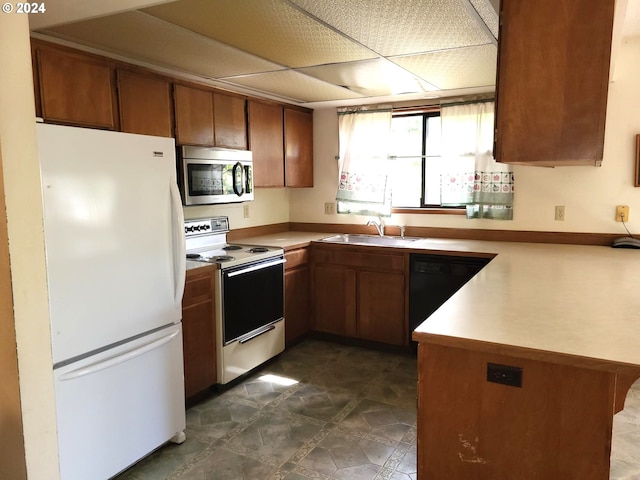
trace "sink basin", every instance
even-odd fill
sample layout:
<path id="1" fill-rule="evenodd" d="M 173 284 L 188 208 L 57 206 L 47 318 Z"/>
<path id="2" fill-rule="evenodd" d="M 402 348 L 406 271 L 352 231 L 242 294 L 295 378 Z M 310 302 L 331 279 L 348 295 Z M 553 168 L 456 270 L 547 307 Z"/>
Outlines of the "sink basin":
<path id="1" fill-rule="evenodd" d="M 353 234 L 340 234 L 320 239 L 324 242 L 348 244 L 361 245 L 386 246 L 396 246 L 400 247 L 409 246 L 414 242 L 423 238 L 417 237 L 403 237 L 384 236 L 382 237 L 373 235 Z"/>

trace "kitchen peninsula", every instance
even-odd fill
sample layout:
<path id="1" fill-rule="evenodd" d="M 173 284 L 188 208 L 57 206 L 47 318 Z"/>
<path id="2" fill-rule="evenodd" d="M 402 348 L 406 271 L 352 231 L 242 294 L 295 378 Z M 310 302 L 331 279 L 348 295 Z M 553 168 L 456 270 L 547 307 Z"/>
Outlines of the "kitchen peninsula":
<path id="1" fill-rule="evenodd" d="M 431 249 L 441 242 L 442 249 L 492 252 L 498 254 L 479 274 L 414 331 L 413 339 L 418 341 L 419 399 L 418 466 L 419 478 L 476 479 L 608 479 L 613 414 L 622 409 L 628 389 L 640 376 L 640 296 L 640 256 L 634 251 L 592 246 L 443 241 L 429 241 Z"/>
<path id="2" fill-rule="evenodd" d="M 594 246 L 437 239 L 424 239 L 400 249 L 406 253 L 464 254 L 494 257 L 489 264 L 413 332 L 412 338 L 419 343 L 419 402 L 418 463 L 419 479 L 564 479 L 608 479 L 613 415 L 623 408 L 627 390 L 640 376 L 640 274 L 640 251 Z M 285 232 L 244 240 L 295 248 L 315 243 L 323 234 Z M 493 366 L 488 379 L 488 364 Z"/>

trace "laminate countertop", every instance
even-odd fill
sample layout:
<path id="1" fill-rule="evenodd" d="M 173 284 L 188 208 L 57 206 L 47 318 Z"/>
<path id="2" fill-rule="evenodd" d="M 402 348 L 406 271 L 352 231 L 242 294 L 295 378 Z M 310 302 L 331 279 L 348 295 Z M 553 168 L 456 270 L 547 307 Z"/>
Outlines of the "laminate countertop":
<path id="1" fill-rule="evenodd" d="M 605 369 L 614 369 L 640 365 L 640 251 L 596 246 L 445 240 L 420 241 L 420 247 L 426 250 L 493 253 L 497 255 L 483 269 L 414 331 L 413 339 L 418 341 L 528 357 Z"/>
<path id="2" fill-rule="evenodd" d="M 421 239 L 399 250 L 414 252 L 494 257 L 486 266 L 413 332 L 413 339 L 418 341 L 570 363 L 605 369 L 640 366 L 640 250 L 595 246 L 440 239 Z M 287 250 L 302 247 L 333 233 L 283 232 L 264 236 L 241 239 L 243 243 L 279 246 Z"/>

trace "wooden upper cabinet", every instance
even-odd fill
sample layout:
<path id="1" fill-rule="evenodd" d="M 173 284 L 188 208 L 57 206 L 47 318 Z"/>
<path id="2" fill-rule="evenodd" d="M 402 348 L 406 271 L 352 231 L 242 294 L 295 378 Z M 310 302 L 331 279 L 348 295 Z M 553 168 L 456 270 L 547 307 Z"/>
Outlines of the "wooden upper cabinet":
<path id="1" fill-rule="evenodd" d="M 254 187 L 284 187 L 285 178 L 284 173 L 283 113 L 281 105 L 268 104 L 251 100 L 248 103 L 249 131 L 249 147 L 253 154 L 254 182 Z"/>
<path id="2" fill-rule="evenodd" d="M 285 108 L 284 111 L 284 133 L 285 155 L 285 185 L 289 187 L 313 187 L 313 116 L 311 112 L 307 112 Z"/>
<path id="3" fill-rule="evenodd" d="M 214 142 L 213 92 L 206 90 L 194 88 L 175 83 L 174 90 L 175 122 L 176 122 L 176 143 L 179 145 L 190 145 L 213 146 Z"/>
<path id="4" fill-rule="evenodd" d="M 168 137 L 173 137 L 170 83 L 165 79 L 158 76 L 137 73 L 125 70 L 118 70 L 117 74 L 119 107 L 120 111 L 120 127 L 123 132 Z"/>
<path id="5" fill-rule="evenodd" d="M 40 45 L 36 47 L 39 91 L 42 118 L 49 122 L 116 130 L 115 97 L 115 85 L 113 81 L 112 68 L 106 59 L 86 54 L 52 48 Z"/>
<path id="6" fill-rule="evenodd" d="M 603 157 L 604 135 L 614 8 L 614 0 L 539 0 L 532 2 L 517 0 L 502 0 L 501 5 L 498 63 L 495 160 L 506 163 L 547 166 L 564 165 L 600 165 Z"/>
<path id="7" fill-rule="evenodd" d="M 215 146 L 247 150 L 247 130 L 246 107 L 246 100 L 243 98 L 226 95 L 218 93 L 214 93 L 213 98 L 214 124 Z"/>

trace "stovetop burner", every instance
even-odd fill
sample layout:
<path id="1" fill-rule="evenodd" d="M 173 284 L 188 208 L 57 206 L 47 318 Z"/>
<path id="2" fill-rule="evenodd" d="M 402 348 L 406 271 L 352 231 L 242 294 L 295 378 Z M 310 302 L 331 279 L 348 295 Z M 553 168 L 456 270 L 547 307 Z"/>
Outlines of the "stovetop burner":
<path id="1" fill-rule="evenodd" d="M 220 256 L 212 257 L 211 260 L 218 262 L 225 262 L 234 260 L 234 257 L 232 256 L 226 255 L 222 255 Z"/>
<path id="2" fill-rule="evenodd" d="M 248 250 L 251 253 L 263 253 L 269 251 L 268 248 L 264 247 L 254 247 Z"/>
<path id="3" fill-rule="evenodd" d="M 229 245 L 222 247 L 222 250 L 229 251 L 238 250 L 242 249 L 242 247 L 238 245 Z"/>
<path id="4" fill-rule="evenodd" d="M 201 255 L 197 253 L 187 253 L 186 256 L 187 259 L 197 259 L 201 257 Z"/>

